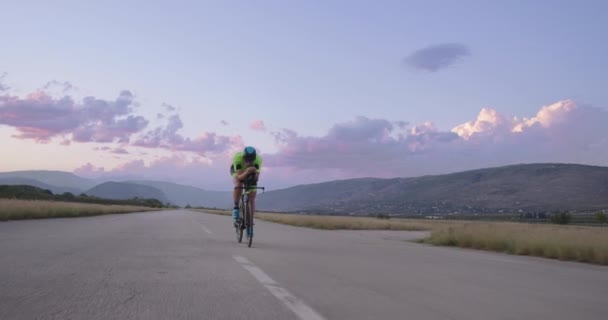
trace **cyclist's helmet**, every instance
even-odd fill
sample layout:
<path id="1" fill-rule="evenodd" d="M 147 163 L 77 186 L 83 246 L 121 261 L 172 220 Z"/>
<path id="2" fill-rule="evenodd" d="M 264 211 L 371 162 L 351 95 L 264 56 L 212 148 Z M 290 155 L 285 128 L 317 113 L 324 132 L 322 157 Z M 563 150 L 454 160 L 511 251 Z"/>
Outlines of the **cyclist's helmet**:
<path id="1" fill-rule="evenodd" d="M 251 162 L 255 160 L 256 156 L 256 149 L 251 146 L 248 146 L 244 148 L 243 155 L 244 160 Z"/>

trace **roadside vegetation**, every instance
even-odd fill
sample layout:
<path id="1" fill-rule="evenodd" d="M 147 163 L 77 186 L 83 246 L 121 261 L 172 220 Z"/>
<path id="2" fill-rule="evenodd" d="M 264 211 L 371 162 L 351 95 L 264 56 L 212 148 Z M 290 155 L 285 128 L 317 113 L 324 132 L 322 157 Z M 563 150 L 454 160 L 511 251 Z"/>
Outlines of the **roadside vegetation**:
<path id="1" fill-rule="evenodd" d="M 70 193 L 66 193 L 59 195 L 55 195 L 51 191 L 27 185 L 0 185 L 0 221 L 27 219 L 34 219 L 64 217 L 76 217 L 118 213 L 124 213 L 160 210 L 167 207 L 159 201 L 155 199 L 142 199 L 116 200 L 93 197 L 82 194 L 77 196 Z"/>
<path id="2" fill-rule="evenodd" d="M 31 219 L 70 217 L 78 217 L 111 214 L 162 210 L 159 208 L 146 207 L 140 206 L 118 205 L 108 205 L 68 202 L 37 200 L 0 199 L 0 221 Z"/>
<path id="3" fill-rule="evenodd" d="M 435 245 L 460 247 L 500 252 L 510 254 L 536 256 L 555 259 L 591 263 L 595 264 L 608 265 L 608 227 L 563 225 L 563 220 L 555 221 L 554 224 L 541 223 L 495 222 L 452 220 L 440 220 L 389 218 L 382 216 L 376 218 L 364 217 L 327 216 L 256 212 L 256 219 L 302 227 L 330 230 L 401 230 L 414 231 L 425 230 L 430 232 L 430 236 L 417 242 Z M 200 211 L 230 216 L 231 212 L 224 210 L 196 209 Z M 597 213 L 598 219 L 603 221 L 604 215 Z"/>
<path id="4" fill-rule="evenodd" d="M 36 200 L 61 201 L 64 202 L 90 203 L 112 205 L 120 205 L 141 206 L 157 208 L 168 207 L 157 199 L 152 199 L 136 198 L 124 200 L 108 199 L 100 198 L 84 194 L 76 195 L 69 192 L 61 194 L 54 194 L 49 190 L 27 185 L 0 185 L 0 198 L 9 199 Z"/>
<path id="5" fill-rule="evenodd" d="M 511 254 L 536 256 L 557 259 L 608 265 L 608 228 L 603 227 L 554 225 L 548 224 L 535 224 L 504 222 L 463 222 L 448 226 L 444 226 L 432 229 L 431 236 L 419 242 L 437 245 L 453 246 L 501 252 Z"/>

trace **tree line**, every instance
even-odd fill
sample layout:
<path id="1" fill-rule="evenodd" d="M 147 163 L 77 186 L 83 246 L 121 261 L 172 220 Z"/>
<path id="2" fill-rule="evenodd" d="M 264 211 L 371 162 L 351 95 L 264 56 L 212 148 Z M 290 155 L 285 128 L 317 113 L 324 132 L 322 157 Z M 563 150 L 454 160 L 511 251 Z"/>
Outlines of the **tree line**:
<path id="1" fill-rule="evenodd" d="M 123 200 L 99 198 L 94 196 L 90 196 L 83 193 L 77 195 L 67 192 L 60 194 L 53 194 L 52 191 L 28 185 L 0 185 L 0 198 L 4 198 L 28 200 L 41 200 L 58 201 L 71 202 L 88 203 L 112 205 L 129 205 L 159 208 L 168 207 L 170 204 L 163 204 L 160 200 L 151 198 L 135 198 Z"/>

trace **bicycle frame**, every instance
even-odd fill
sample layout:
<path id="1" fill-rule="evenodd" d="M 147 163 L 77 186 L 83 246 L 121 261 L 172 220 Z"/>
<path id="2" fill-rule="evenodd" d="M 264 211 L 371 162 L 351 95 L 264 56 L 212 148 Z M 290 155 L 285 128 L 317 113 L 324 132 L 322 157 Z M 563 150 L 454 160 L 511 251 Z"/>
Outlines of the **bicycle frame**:
<path id="1" fill-rule="evenodd" d="M 240 243 L 242 240 L 243 230 L 247 229 L 248 243 L 248 247 L 251 247 L 253 236 L 253 214 L 250 209 L 250 192 L 253 190 L 262 189 L 264 192 L 265 188 L 263 187 L 253 186 L 254 181 L 249 177 L 245 182 L 245 186 L 234 187 L 237 189 L 242 189 L 243 191 L 240 198 L 240 212 L 242 212 L 242 215 L 237 226 L 235 226 L 237 235 L 237 241 Z"/>

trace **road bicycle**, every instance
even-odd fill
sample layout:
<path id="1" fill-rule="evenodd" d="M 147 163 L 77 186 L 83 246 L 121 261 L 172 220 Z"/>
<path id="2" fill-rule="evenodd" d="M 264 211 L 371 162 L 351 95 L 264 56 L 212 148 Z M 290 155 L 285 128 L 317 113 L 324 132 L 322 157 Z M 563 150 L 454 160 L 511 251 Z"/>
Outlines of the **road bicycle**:
<path id="1" fill-rule="evenodd" d="M 260 189 L 264 191 L 265 188 L 256 186 L 253 175 L 244 181 L 244 186 L 236 187 L 234 188 L 243 190 L 240 201 L 239 206 L 239 218 L 234 224 L 238 243 L 242 242 L 243 235 L 243 231 L 246 230 L 247 238 L 247 243 L 248 247 L 251 247 L 253 239 L 253 228 L 254 224 L 253 217 L 253 212 L 251 212 L 250 201 L 250 192 L 254 190 Z"/>

